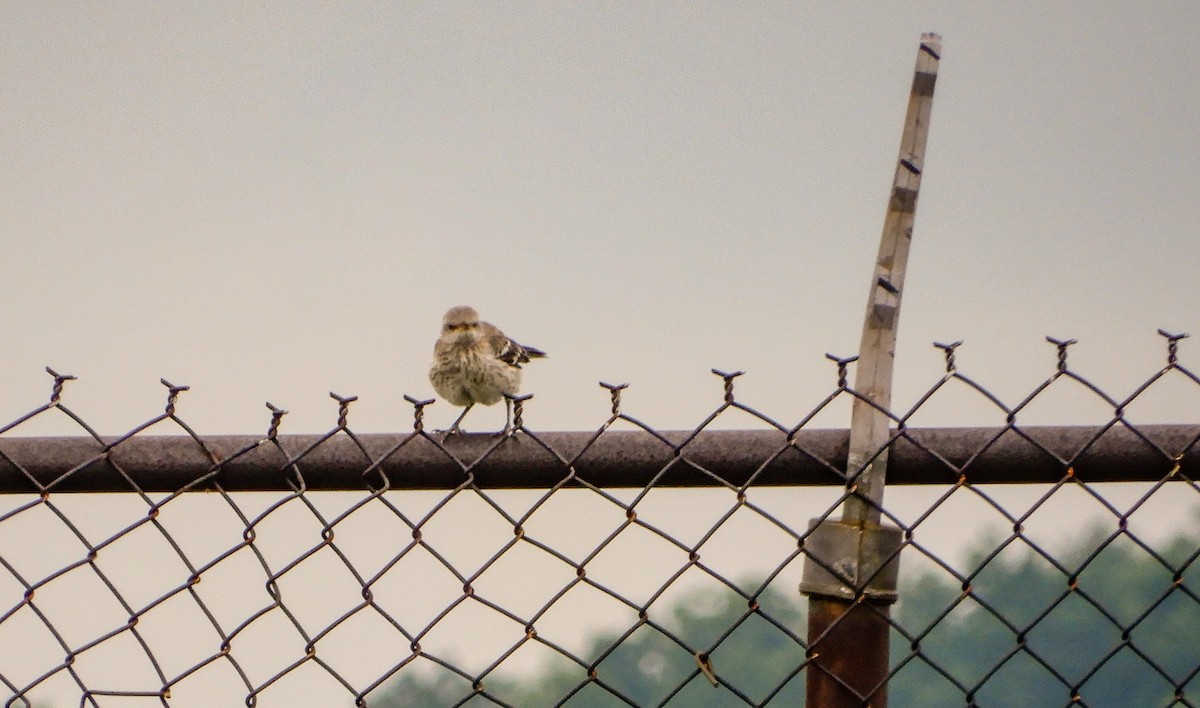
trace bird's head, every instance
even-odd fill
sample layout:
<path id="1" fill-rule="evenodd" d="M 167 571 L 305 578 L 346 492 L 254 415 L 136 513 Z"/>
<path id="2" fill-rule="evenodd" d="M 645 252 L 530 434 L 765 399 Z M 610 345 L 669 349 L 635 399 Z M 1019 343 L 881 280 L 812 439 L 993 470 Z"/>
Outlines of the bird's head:
<path id="1" fill-rule="evenodd" d="M 473 342 L 479 338 L 481 332 L 479 314 L 472 308 L 468 306 L 456 306 L 447 311 L 443 318 L 442 333 L 443 338 L 461 341 Z"/>

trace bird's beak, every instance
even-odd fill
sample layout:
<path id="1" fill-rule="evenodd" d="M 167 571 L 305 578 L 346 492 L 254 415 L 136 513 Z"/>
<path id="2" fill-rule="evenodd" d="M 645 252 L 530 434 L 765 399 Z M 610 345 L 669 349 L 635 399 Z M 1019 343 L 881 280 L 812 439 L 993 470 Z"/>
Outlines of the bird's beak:
<path id="1" fill-rule="evenodd" d="M 450 333 L 454 340 L 464 343 L 472 343 L 477 339 L 479 328 L 468 325 L 460 325 L 453 328 Z"/>

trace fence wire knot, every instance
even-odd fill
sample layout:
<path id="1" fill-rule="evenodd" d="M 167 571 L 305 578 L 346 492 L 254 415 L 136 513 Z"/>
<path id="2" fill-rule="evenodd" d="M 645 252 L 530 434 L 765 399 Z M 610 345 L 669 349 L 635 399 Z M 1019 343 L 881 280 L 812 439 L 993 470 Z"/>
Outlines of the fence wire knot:
<path id="1" fill-rule="evenodd" d="M 420 432 L 424 430 L 424 408 L 434 403 L 436 399 L 418 399 L 404 394 L 404 400 L 411 404 L 414 408 L 414 414 L 413 431 Z"/>
<path id="2" fill-rule="evenodd" d="M 1067 351 L 1069 347 L 1077 343 L 1077 339 L 1060 340 L 1053 337 L 1047 336 L 1045 340 L 1057 346 L 1057 370 L 1060 372 L 1065 372 L 1067 368 Z"/>
<path id="3" fill-rule="evenodd" d="M 77 377 L 73 375 L 58 374 L 55 370 L 48 366 L 44 370 L 54 378 L 54 380 L 50 402 L 57 403 L 60 399 L 65 381 L 75 380 Z"/>
<path id="4" fill-rule="evenodd" d="M 182 385 L 175 385 L 171 383 L 164 378 L 160 379 L 161 384 L 168 388 L 168 398 L 165 411 L 168 416 L 173 416 L 175 413 L 175 405 L 179 393 L 190 390 L 190 386 Z"/>
<path id="5" fill-rule="evenodd" d="M 837 385 L 839 389 L 844 389 L 847 385 L 847 371 L 848 365 L 855 362 L 859 359 L 858 355 L 842 358 L 830 353 L 826 353 L 826 358 L 834 362 L 837 367 Z"/>
<path id="6" fill-rule="evenodd" d="M 272 440 L 276 439 L 282 418 L 289 412 L 274 406 L 271 402 L 266 402 L 266 407 L 270 410 L 272 415 L 267 434 L 267 439 Z"/>
<path id="7" fill-rule="evenodd" d="M 523 427 L 523 403 L 533 397 L 533 394 L 526 394 L 511 396 L 505 393 L 505 397 L 512 402 L 513 409 L 512 430 L 509 431 L 510 433 Z"/>
<path id="8" fill-rule="evenodd" d="M 946 363 L 946 373 L 954 373 L 956 369 L 955 356 L 955 350 L 964 343 L 961 339 L 948 344 L 944 343 L 934 342 L 935 347 L 943 350 Z"/>
<path id="9" fill-rule="evenodd" d="M 739 376 L 744 375 L 745 371 L 725 372 L 714 368 L 710 371 L 723 379 L 724 391 L 724 399 L 726 403 L 734 403 L 733 385 L 733 380 Z"/>
<path id="10" fill-rule="evenodd" d="M 1159 328 L 1157 333 L 1166 338 L 1168 343 L 1168 365 L 1173 366 L 1177 364 L 1178 341 L 1189 337 L 1188 333 L 1173 334 Z"/>
<path id="11" fill-rule="evenodd" d="M 621 397 L 621 391 L 628 387 L 628 383 L 614 385 L 602 381 L 598 384 L 605 389 L 609 390 L 611 398 L 611 410 L 612 416 L 616 417 L 620 415 Z"/>
<path id="12" fill-rule="evenodd" d="M 346 396 L 340 396 L 334 392 L 330 392 L 330 397 L 337 401 L 339 405 L 337 424 L 338 428 L 345 428 L 347 424 L 348 410 L 350 404 L 358 400 L 358 395 Z"/>

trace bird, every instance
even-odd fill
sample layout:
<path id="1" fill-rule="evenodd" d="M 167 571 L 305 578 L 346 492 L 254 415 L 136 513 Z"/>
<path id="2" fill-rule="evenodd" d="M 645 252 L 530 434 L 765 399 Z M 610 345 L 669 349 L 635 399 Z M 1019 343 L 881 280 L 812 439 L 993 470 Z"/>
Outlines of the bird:
<path id="1" fill-rule="evenodd" d="M 429 372 L 429 379 L 436 393 L 450 403 L 465 408 L 452 426 L 445 432 L 447 436 L 462 432 L 459 424 L 476 403 L 491 405 L 506 398 L 506 423 L 501 435 L 512 431 L 512 397 L 519 391 L 522 375 L 521 365 L 533 359 L 547 357 L 543 350 L 516 342 L 492 324 L 481 320 L 476 310 L 468 306 L 457 306 L 449 309 L 443 317 L 441 333 L 434 347 L 433 359 Z"/>

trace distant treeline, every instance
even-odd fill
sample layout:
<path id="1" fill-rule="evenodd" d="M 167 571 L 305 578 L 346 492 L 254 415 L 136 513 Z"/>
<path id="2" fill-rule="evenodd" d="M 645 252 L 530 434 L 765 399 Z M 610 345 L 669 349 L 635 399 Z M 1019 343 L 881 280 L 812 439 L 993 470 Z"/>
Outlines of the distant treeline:
<path id="1" fill-rule="evenodd" d="M 1200 535 L 1183 532 L 1153 548 L 1124 533 L 1096 530 L 1071 546 L 1080 550 L 1056 560 L 1017 537 L 982 540 L 964 567 L 977 569 L 963 581 L 946 571 L 924 571 L 902 581 L 901 599 L 891 613 L 900 630 L 894 631 L 890 657 L 895 673 L 889 684 L 890 704 L 899 707 L 994 706 L 998 708 L 1082 705 L 1113 708 L 1200 705 Z M 789 634 L 805 637 L 804 601 L 776 587 L 758 597 L 761 615 L 749 612 L 746 600 L 726 589 L 699 592 L 665 609 L 650 608 L 649 617 L 694 649 L 706 649 L 725 636 L 710 656 L 714 672 L 756 704 L 798 706 L 804 700 L 803 649 Z M 564 704 L 573 708 L 593 708 L 628 705 L 596 683 L 608 685 L 639 706 L 658 706 L 697 666 L 696 657 L 648 624 L 622 641 L 597 667 L 597 682 L 588 683 L 585 669 L 566 658 L 519 680 L 510 675 L 482 677 L 482 690 L 502 703 L 523 708 Z M 373 708 L 427 707 L 446 705 L 499 705 L 474 693 L 469 681 L 442 667 L 416 671 L 408 669 L 368 701 Z M 723 685 L 715 688 L 700 674 L 667 701 L 670 706 L 746 706 L 746 702 Z M 581 656 L 587 662 L 609 650 L 621 635 L 596 636 Z"/>

